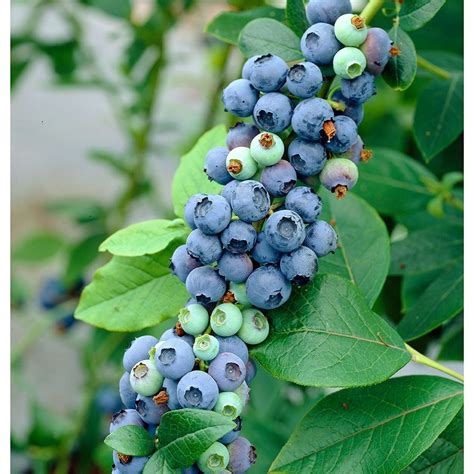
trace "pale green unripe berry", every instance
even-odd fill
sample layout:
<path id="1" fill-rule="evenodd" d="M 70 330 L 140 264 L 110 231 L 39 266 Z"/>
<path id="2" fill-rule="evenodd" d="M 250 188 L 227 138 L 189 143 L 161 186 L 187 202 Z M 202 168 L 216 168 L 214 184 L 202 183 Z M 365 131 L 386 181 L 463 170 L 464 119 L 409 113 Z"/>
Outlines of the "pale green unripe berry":
<path id="1" fill-rule="evenodd" d="M 204 334 L 204 335 L 196 337 L 195 342 L 194 340 L 193 350 L 196 357 L 204 361 L 209 361 L 214 359 L 217 355 L 219 351 L 219 343 L 217 339 L 212 335 Z"/>
<path id="2" fill-rule="evenodd" d="M 235 305 L 231 303 L 224 303 L 217 306 L 212 312 L 210 320 L 211 327 L 215 334 L 225 337 L 231 336 L 237 333 L 241 327 L 243 318 L 241 310 Z"/>
<path id="3" fill-rule="evenodd" d="M 351 0 L 352 11 L 355 13 L 360 13 L 364 9 L 368 2 L 368 0 Z"/>
<path id="4" fill-rule="evenodd" d="M 242 283 L 230 282 L 229 287 L 230 290 L 234 296 L 237 304 L 239 304 L 245 307 L 250 306 L 251 306 L 251 304 L 247 296 L 246 287 L 245 283 Z"/>
<path id="5" fill-rule="evenodd" d="M 148 359 L 137 363 L 132 369 L 130 375 L 130 384 L 133 390 L 137 393 L 144 396 L 150 396 L 156 394 L 162 386 L 163 380 L 163 376 L 158 371 L 154 362 Z"/>
<path id="6" fill-rule="evenodd" d="M 238 395 L 244 407 L 249 401 L 250 399 L 250 389 L 247 383 L 245 381 L 233 392 Z"/>
<path id="7" fill-rule="evenodd" d="M 269 324 L 267 319 L 262 312 L 254 308 L 244 309 L 242 313 L 243 319 L 242 325 L 237 335 L 247 344 L 253 345 L 261 343 L 268 337 L 269 331 Z"/>
<path id="8" fill-rule="evenodd" d="M 246 180 L 252 178 L 257 171 L 258 167 L 256 161 L 252 158 L 249 147 L 236 147 L 229 152 L 226 159 L 226 164 L 227 170 L 236 180 Z"/>
<path id="9" fill-rule="evenodd" d="M 239 395 L 233 392 L 220 392 L 217 402 L 213 409 L 216 412 L 233 420 L 239 416 L 242 412 L 244 405 Z"/>
<path id="10" fill-rule="evenodd" d="M 364 71 L 366 67 L 366 59 L 363 53 L 359 49 L 352 47 L 345 47 L 336 53 L 333 60 L 333 66 L 335 74 L 345 79 L 353 79 L 361 75 Z"/>
<path id="11" fill-rule="evenodd" d="M 283 156 L 284 152 L 284 143 L 278 135 L 268 132 L 263 132 L 253 138 L 250 147 L 251 157 L 261 166 L 271 166 L 279 162 Z"/>
<path id="12" fill-rule="evenodd" d="M 178 319 L 180 323 L 183 330 L 188 334 L 195 336 L 202 334 L 208 326 L 209 322 L 209 317 L 208 312 L 202 305 L 198 304 L 191 304 L 186 307 L 181 309 L 178 315 Z"/>
<path id="13" fill-rule="evenodd" d="M 229 462 L 229 453 L 226 447 L 221 443 L 215 442 L 205 451 L 200 456 L 197 463 L 200 470 L 205 474 L 221 473 L 227 466 Z"/>
<path id="14" fill-rule="evenodd" d="M 358 47 L 366 40 L 368 32 L 364 19 L 357 15 L 351 14 L 345 14 L 338 18 L 334 26 L 334 31 L 337 39 L 346 46 Z"/>

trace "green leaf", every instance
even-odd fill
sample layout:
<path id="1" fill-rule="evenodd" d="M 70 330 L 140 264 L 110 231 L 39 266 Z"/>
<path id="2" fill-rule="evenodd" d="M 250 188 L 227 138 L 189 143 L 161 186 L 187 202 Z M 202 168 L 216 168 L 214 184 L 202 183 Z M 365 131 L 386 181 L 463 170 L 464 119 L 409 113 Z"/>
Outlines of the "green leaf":
<path id="1" fill-rule="evenodd" d="M 405 213 L 424 208 L 432 196 L 422 181 L 426 178 L 437 179 L 434 175 L 424 166 L 405 155 L 393 150 L 382 148 L 374 149 L 374 157 L 367 163 L 359 166 L 359 180 L 353 192 L 362 197 L 380 213 L 390 215 Z"/>
<path id="2" fill-rule="evenodd" d="M 464 327 L 463 314 L 461 314 L 447 324 L 443 331 L 440 341 L 440 350 L 437 359 L 449 361 L 453 360 L 462 361 L 464 358 Z"/>
<path id="3" fill-rule="evenodd" d="M 115 17 L 127 19 L 130 17 L 131 11 L 131 2 L 128 0 L 79 0 L 85 4 L 103 11 L 103 12 Z"/>
<path id="4" fill-rule="evenodd" d="M 105 218 L 106 214 L 106 210 L 104 208 L 99 202 L 92 199 L 70 199 L 48 202 L 45 209 L 49 212 L 64 215 L 69 217 L 79 224 L 84 224 L 98 221 Z"/>
<path id="5" fill-rule="evenodd" d="M 412 464 L 402 471 L 403 474 L 413 474 L 417 473 L 432 474 L 436 473 L 441 474 L 462 474 L 464 471 L 464 465 L 463 461 L 464 449 L 463 436 L 464 438 L 464 423 L 463 410 L 460 410 L 456 416 L 430 447 L 415 460 Z"/>
<path id="6" fill-rule="evenodd" d="M 409 310 L 398 326 L 397 329 L 400 335 L 407 341 L 420 337 L 453 318 L 463 310 L 463 263 L 460 261 L 451 268 L 442 270 L 438 276 L 419 297 L 416 303 Z"/>
<path id="7" fill-rule="evenodd" d="M 403 277 L 401 293 L 402 307 L 402 312 L 404 313 L 416 303 L 419 297 L 426 289 L 439 275 L 439 271 L 435 270 L 430 272 L 412 275 L 406 275 Z"/>
<path id="8" fill-rule="evenodd" d="M 250 10 L 235 12 L 224 12 L 214 18 L 207 26 L 205 31 L 222 41 L 235 45 L 238 44 L 239 35 L 243 28 L 251 21 L 258 18 L 270 18 L 279 21 L 283 21 L 285 17 L 285 11 L 282 9 L 266 6 Z"/>
<path id="9" fill-rule="evenodd" d="M 286 18 L 288 26 L 300 37 L 302 36 L 309 26 L 306 15 L 306 11 L 305 4 L 303 0 L 287 0 L 286 11 Z"/>
<path id="10" fill-rule="evenodd" d="M 374 304 L 383 286 L 388 273 L 390 258 L 390 246 L 389 239 L 385 224 L 373 208 L 368 205 L 365 201 L 352 194 L 348 194 L 344 200 L 339 201 L 328 191 L 320 189 L 319 193 L 324 199 L 323 219 L 333 223 L 338 236 L 338 248 L 335 253 L 326 257 L 319 259 L 319 272 L 336 274 L 345 277 L 354 283 L 365 297 L 370 307 Z"/>
<path id="11" fill-rule="evenodd" d="M 244 56 L 249 57 L 256 55 L 271 53 L 279 56 L 288 62 L 300 60 L 303 56 L 300 50 L 300 41 L 297 35 L 285 25 L 273 19 L 256 19 L 247 24 L 240 34 L 239 41 L 239 47 Z"/>
<path id="12" fill-rule="evenodd" d="M 111 261 L 95 273 L 92 282 L 83 290 L 75 317 L 92 325 L 111 331 L 136 331 L 159 323 L 176 315 L 178 311 L 185 303 L 189 297 L 184 286 L 175 276 L 171 275 L 168 266 L 168 262 L 172 248 L 167 252 L 163 252 L 159 254 L 136 257 L 113 257 Z"/>
<path id="13" fill-rule="evenodd" d="M 214 182 L 209 181 L 205 173 L 203 172 L 206 153 L 212 148 L 221 146 L 225 146 L 227 132 L 224 125 L 218 125 L 204 134 L 193 147 L 190 151 L 183 156 L 173 179 L 172 186 L 172 196 L 175 214 L 182 218 L 184 214 L 184 207 L 187 201 L 192 195 L 200 193 L 215 194 L 220 193 L 222 186 Z"/>
<path id="14" fill-rule="evenodd" d="M 454 74 L 458 74 L 463 72 L 463 57 L 460 55 L 449 51 L 437 50 L 424 50 L 419 52 L 420 56 L 439 67 L 448 71 Z M 421 75 L 433 78 L 433 76 L 431 72 L 420 69 L 417 71 L 417 75 L 421 76 Z"/>
<path id="15" fill-rule="evenodd" d="M 395 25 L 389 32 L 390 37 L 394 43 L 394 47 L 398 48 L 399 54 L 391 58 L 384 70 L 383 77 L 386 83 L 393 89 L 401 91 L 406 90 L 412 83 L 415 78 L 417 69 L 416 49 L 414 44 L 409 35 L 402 30 L 399 26 Z"/>
<path id="16" fill-rule="evenodd" d="M 187 233 L 184 223 L 180 218 L 172 221 L 163 219 L 156 219 L 133 224 L 116 232 L 106 239 L 100 246 L 99 250 L 102 252 L 107 251 L 117 256 L 132 257 L 158 253 L 165 249 L 170 243 L 176 240 L 183 241 L 185 240 Z"/>
<path id="17" fill-rule="evenodd" d="M 153 453 L 155 449 L 154 439 L 152 437 L 143 427 L 134 425 L 128 425 L 120 427 L 106 437 L 104 441 L 108 446 L 122 454 L 133 456 L 147 456 Z"/>
<path id="18" fill-rule="evenodd" d="M 461 75 L 456 75 L 450 80 L 437 80 L 432 82 L 423 90 L 418 99 L 415 113 L 414 124 L 414 134 L 417 144 L 423 155 L 424 159 L 428 162 L 457 139 L 463 129 L 463 79 Z"/>
<path id="19" fill-rule="evenodd" d="M 118 154 L 107 151 L 101 150 L 93 150 L 89 152 L 89 157 L 94 160 L 105 164 L 109 166 L 122 175 L 127 175 L 131 173 L 131 164 L 129 159 L 128 161 L 125 157 Z"/>
<path id="20" fill-rule="evenodd" d="M 318 275 L 313 283 L 303 288 L 293 290 L 292 298 L 280 308 L 269 312 L 272 324 L 272 330 L 267 340 L 253 350 L 253 354 L 266 370 L 275 377 L 301 385 L 312 386 L 337 387 L 358 386 L 378 383 L 388 378 L 411 360 L 399 336 L 385 321 L 370 310 L 364 298 L 350 282 L 336 275 Z"/>
<path id="21" fill-rule="evenodd" d="M 38 45 L 40 49 L 50 60 L 54 71 L 58 76 L 67 78 L 73 74 L 77 66 L 77 59 L 76 57 L 79 46 L 77 40 L 72 39 L 56 43 L 39 43 Z"/>
<path id="22" fill-rule="evenodd" d="M 161 449 L 154 453 L 153 455 L 147 463 L 143 471 L 143 474 L 181 474 L 182 470 L 180 469 L 176 469 L 171 467 L 165 457 L 165 452 Z"/>
<path id="23" fill-rule="evenodd" d="M 401 5 L 399 16 L 400 25 L 404 30 L 409 31 L 415 30 L 420 28 L 430 21 L 438 12 L 445 3 L 446 0 L 405 0 Z"/>
<path id="24" fill-rule="evenodd" d="M 407 466 L 432 444 L 461 408 L 463 401 L 463 392 L 460 384 L 447 379 L 429 376 L 411 376 L 391 379 L 377 386 L 342 390 L 328 396 L 317 404 L 303 419 L 270 468 L 270 473 L 301 473 L 305 472 L 340 473 L 356 472 L 387 473 L 396 473 Z"/>
<path id="25" fill-rule="evenodd" d="M 16 261 L 23 263 L 41 263 L 55 256 L 58 252 L 64 248 L 64 241 L 59 235 L 48 232 L 37 232 L 32 234 L 31 234 L 19 242 L 13 247 L 12 254 L 12 258 Z"/>

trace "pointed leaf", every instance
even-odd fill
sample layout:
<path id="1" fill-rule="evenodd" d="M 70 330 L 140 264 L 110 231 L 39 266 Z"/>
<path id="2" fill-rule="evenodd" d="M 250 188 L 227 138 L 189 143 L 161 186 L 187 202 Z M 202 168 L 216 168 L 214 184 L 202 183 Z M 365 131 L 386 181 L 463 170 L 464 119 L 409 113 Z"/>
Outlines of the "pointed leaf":
<path id="1" fill-rule="evenodd" d="M 309 26 L 309 24 L 306 15 L 306 11 L 305 4 L 303 0 L 287 0 L 286 11 L 286 18 L 288 26 L 300 37 L 302 36 Z"/>
<path id="2" fill-rule="evenodd" d="M 180 469 L 176 469 L 171 467 L 165 457 L 164 450 L 159 450 L 153 454 L 153 455 L 147 463 L 143 471 L 143 474 L 181 474 L 182 470 Z"/>
<path id="3" fill-rule="evenodd" d="M 58 252 L 64 248 L 65 243 L 61 236 L 48 232 L 35 232 L 21 240 L 12 248 L 12 259 L 18 262 L 31 264 L 36 263 L 41 263 L 54 257 Z"/>
<path id="4" fill-rule="evenodd" d="M 409 31 L 419 29 L 432 19 L 438 12 L 445 3 L 446 0 L 404 0 L 401 6 L 399 17 L 400 25 L 404 30 Z"/>
<path id="5" fill-rule="evenodd" d="M 126 426 L 122 426 L 107 436 L 104 441 L 108 446 L 122 454 L 133 456 L 147 456 L 153 453 L 155 449 L 154 441 L 152 437 L 143 427 L 134 425 L 130 425 Z"/>

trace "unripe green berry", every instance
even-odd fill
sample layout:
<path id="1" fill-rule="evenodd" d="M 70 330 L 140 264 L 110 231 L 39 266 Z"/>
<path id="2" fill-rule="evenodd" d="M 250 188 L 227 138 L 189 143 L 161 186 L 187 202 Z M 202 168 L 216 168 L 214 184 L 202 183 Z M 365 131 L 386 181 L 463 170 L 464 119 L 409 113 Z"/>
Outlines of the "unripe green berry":
<path id="1" fill-rule="evenodd" d="M 357 182 L 359 176 L 357 165 L 352 161 L 346 158 L 333 158 L 328 160 L 325 165 L 319 176 L 321 184 L 327 189 L 336 194 L 337 199 L 342 199 L 345 195 Z"/>
<path id="2" fill-rule="evenodd" d="M 250 148 L 244 147 L 236 147 L 229 152 L 226 159 L 226 164 L 227 170 L 236 180 L 246 180 L 252 178 L 257 171 L 257 162 L 251 157 Z"/>
<path id="3" fill-rule="evenodd" d="M 250 399 L 250 389 L 247 383 L 245 381 L 233 392 L 238 395 L 244 407 L 245 406 L 246 406 Z"/>
<path id="4" fill-rule="evenodd" d="M 217 306 L 212 312 L 210 320 L 211 327 L 215 334 L 224 337 L 232 336 L 238 332 L 242 325 L 242 312 L 237 306 L 231 303 L 224 303 Z"/>
<path id="5" fill-rule="evenodd" d="M 281 139 L 278 135 L 268 132 L 263 132 L 253 138 L 250 147 L 251 157 L 261 166 L 271 166 L 280 161 L 284 153 L 284 145 Z"/>
<path id="6" fill-rule="evenodd" d="M 229 287 L 230 290 L 234 296 L 237 304 L 239 304 L 245 307 L 250 306 L 251 306 L 251 304 L 247 296 L 245 283 L 240 283 L 230 282 Z"/>
<path id="7" fill-rule="evenodd" d="M 345 79 L 353 79 L 361 75 L 364 71 L 366 67 L 366 59 L 363 53 L 359 49 L 352 47 L 345 47 L 336 53 L 333 60 L 333 66 L 335 74 Z"/>
<path id="8" fill-rule="evenodd" d="M 229 462 L 229 453 L 226 447 L 221 443 L 215 442 L 205 451 L 200 456 L 197 463 L 200 470 L 205 474 L 221 473 L 227 466 Z"/>
<path id="9" fill-rule="evenodd" d="M 242 325 L 237 335 L 247 344 L 253 345 L 263 342 L 267 337 L 269 333 L 269 325 L 267 319 L 262 312 L 254 308 L 244 309 L 242 313 L 243 319 Z"/>
<path id="10" fill-rule="evenodd" d="M 244 405 L 239 395 L 233 392 L 220 392 L 217 402 L 213 409 L 216 412 L 233 420 L 239 416 L 242 412 Z"/>
<path id="11" fill-rule="evenodd" d="M 200 335 L 205 331 L 208 326 L 209 322 L 209 317 L 208 312 L 202 305 L 198 304 L 191 304 L 186 307 L 181 309 L 178 315 L 178 319 L 180 323 L 182 328 L 185 332 L 194 336 Z"/>
<path id="12" fill-rule="evenodd" d="M 137 363 L 132 369 L 130 375 L 130 384 L 133 390 L 137 393 L 144 396 L 150 396 L 156 394 L 161 387 L 164 379 L 157 369 L 154 361 L 149 360 L 147 359 Z"/>
<path id="13" fill-rule="evenodd" d="M 338 18 L 334 26 L 334 31 L 337 39 L 346 46 L 358 47 L 366 40 L 368 32 L 364 19 L 357 15 L 351 14 L 345 14 Z"/>
<path id="14" fill-rule="evenodd" d="M 195 342 L 194 340 L 193 350 L 196 357 L 204 361 L 208 361 L 212 360 L 217 356 L 219 349 L 219 343 L 217 339 L 212 335 L 204 334 L 204 335 L 196 337 Z"/>

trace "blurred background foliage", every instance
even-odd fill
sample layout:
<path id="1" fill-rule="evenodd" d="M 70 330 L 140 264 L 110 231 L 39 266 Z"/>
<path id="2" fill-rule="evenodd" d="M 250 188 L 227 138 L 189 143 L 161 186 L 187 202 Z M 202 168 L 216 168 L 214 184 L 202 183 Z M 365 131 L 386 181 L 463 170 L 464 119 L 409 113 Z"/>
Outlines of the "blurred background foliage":
<path id="1" fill-rule="evenodd" d="M 261 8 L 271 4 L 263 1 L 155 0 L 13 0 L 11 53 L 12 102 L 13 234 L 11 295 L 12 307 L 12 473 L 110 472 L 111 452 L 102 442 L 111 416 L 119 404 L 117 388 L 123 350 L 137 334 L 109 333 L 75 321 L 72 315 L 82 287 L 106 257 L 97 253 L 98 244 L 108 235 L 127 224 L 144 218 L 171 217 L 170 182 L 179 158 L 205 130 L 218 123 L 232 124 L 232 118 L 224 114 L 219 100 L 222 86 L 239 75 L 243 59 L 237 48 L 203 32 L 207 23 L 222 11 Z M 300 418 L 325 392 L 317 389 L 305 389 L 274 380 L 262 371 L 253 383 L 251 405 L 244 421 L 244 434 L 259 447 L 259 462 L 252 472 L 265 472 Z M 380 79 L 377 96 L 368 102 L 360 132 L 368 148 L 389 147 L 425 164 L 412 133 L 417 100 L 422 92 L 436 77 L 420 69 L 412 86 L 402 93 L 393 91 Z M 411 232 L 463 226 L 461 176 L 443 198 L 417 213 L 396 212 L 396 190 L 385 198 L 391 201 L 391 211 L 363 186 L 359 193 L 382 214 L 395 244 Z M 420 55 L 451 72 L 462 70 L 463 2 L 448 2 L 426 28 L 410 33 Z M 412 276 L 393 270 L 376 305 L 376 310 L 395 325 L 434 279 L 439 268 Z M 462 360 L 463 316 L 459 316 L 412 343 L 416 348 L 447 360 Z M 462 135 L 429 162 L 429 168 L 439 179 L 451 172 L 463 172 Z M 65 125 L 63 129 L 42 123 L 51 107 Z M 390 19 L 379 13 L 373 24 L 390 28 Z M 174 323 L 170 321 L 145 332 L 157 335 Z M 274 7 L 284 7 L 284 2 L 271 2 Z"/>

